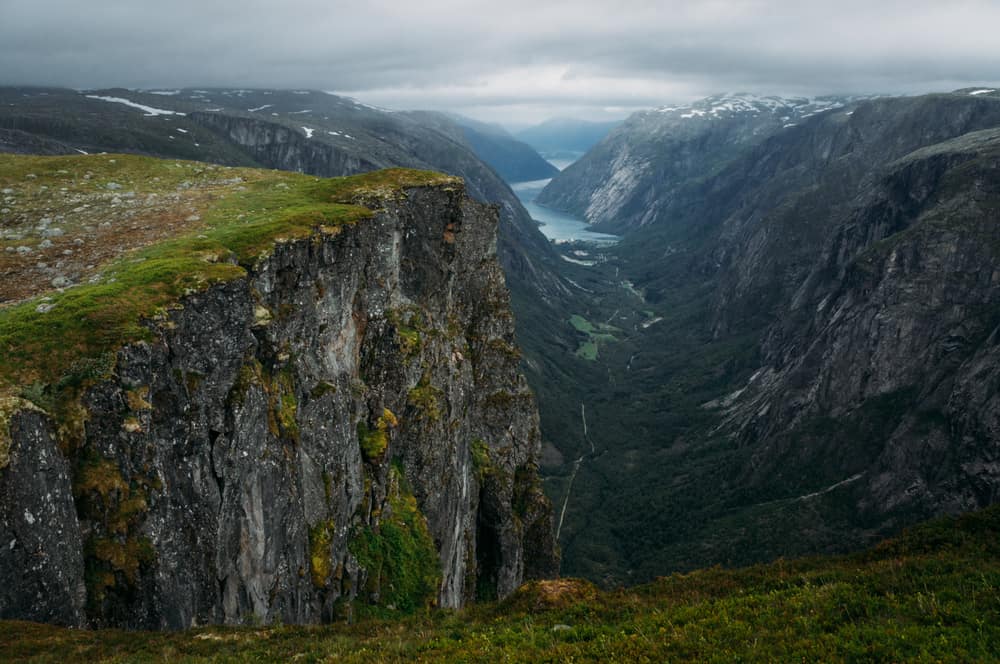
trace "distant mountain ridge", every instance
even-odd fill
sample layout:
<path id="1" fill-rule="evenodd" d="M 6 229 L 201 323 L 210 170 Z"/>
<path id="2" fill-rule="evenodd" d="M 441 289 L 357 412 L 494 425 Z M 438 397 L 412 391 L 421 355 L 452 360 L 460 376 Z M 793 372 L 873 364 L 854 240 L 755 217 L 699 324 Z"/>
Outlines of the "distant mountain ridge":
<path id="1" fill-rule="evenodd" d="M 662 203 L 692 172 L 701 175 L 725 164 L 743 149 L 815 115 L 843 107 L 859 99 L 855 97 L 787 98 L 740 93 L 708 97 L 688 105 L 666 106 L 633 114 L 583 157 L 556 177 L 537 198 L 539 203 L 583 217 L 589 222 L 617 232 L 654 223 L 661 217 Z"/>
<path id="2" fill-rule="evenodd" d="M 547 161 L 529 145 L 515 138 L 500 125 L 483 123 L 460 115 L 449 114 L 450 118 L 462 128 L 465 139 L 480 158 L 492 167 L 505 181 L 511 183 L 539 180 L 551 178 L 560 170 Z"/>
<path id="3" fill-rule="evenodd" d="M 610 130 L 619 125 L 620 121 L 595 122 L 568 118 L 553 118 L 535 126 L 516 132 L 516 137 L 550 159 L 576 159 L 598 143 Z"/>

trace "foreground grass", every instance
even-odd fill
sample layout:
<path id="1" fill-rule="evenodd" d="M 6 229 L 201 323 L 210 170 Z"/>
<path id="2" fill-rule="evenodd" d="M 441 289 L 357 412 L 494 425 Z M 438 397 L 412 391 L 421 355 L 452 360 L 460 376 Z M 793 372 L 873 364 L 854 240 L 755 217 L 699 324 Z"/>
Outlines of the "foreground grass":
<path id="1" fill-rule="evenodd" d="M 397 620 L 317 627 L 209 628 L 178 633 L 90 632 L 12 621 L 0 622 L 0 652 L 5 661 L 63 662 L 69 657 L 82 661 L 301 661 L 306 662 L 451 661 L 459 662 L 670 661 L 1000 661 L 1000 509 L 995 508 L 956 519 L 929 523 L 860 555 L 784 561 L 737 570 L 712 569 L 668 577 L 630 590 L 602 593 L 583 581 L 532 583 L 504 602 L 456 612 L 436 611 Z"/>

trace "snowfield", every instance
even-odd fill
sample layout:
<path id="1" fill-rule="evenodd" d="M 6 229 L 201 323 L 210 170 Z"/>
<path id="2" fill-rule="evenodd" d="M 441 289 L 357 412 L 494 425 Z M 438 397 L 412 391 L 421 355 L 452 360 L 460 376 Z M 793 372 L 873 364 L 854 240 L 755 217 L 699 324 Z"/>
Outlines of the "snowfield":
<path id="1" fill-rule="evenodd" d="M 113 103 L 117 103 L 138 109 L 145 112 L 146 116 L 152 117 L 162 115 L 173 115 L 184 116 L 184 113 L 152 107 L 137 103 L 124 98 L 116 97 L 93 95 L 86 95 L 87 98 L 95 99 Z"/>

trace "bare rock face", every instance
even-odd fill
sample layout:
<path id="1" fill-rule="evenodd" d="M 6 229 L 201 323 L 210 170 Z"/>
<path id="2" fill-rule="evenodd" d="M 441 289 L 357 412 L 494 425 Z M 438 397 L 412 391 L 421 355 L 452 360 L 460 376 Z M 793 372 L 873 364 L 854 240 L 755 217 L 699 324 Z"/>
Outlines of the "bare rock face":
<path id="1" fill-rule="evenodd" d="M 891 164 L 857 201 L 796 293 L 783 320 L 771 328 L 763 346 L 765 366 L 743 396 L 735 411 L 742 420 L 742 438 L 757 442 L 754 467 L 745 476 L 755 485 L 784 475 L 783 469 L 809 460 L 833 479 L 848 479 L 859 516 L 879 530 L 940 513 L 953 513 L 989 505 L 1000 497 L 1000 476 L 997 416 L 998 289 L 996 219 L 1000 194 L 1000 130 L 974 132 L 914 152 Z M 837 421 L 840 431 L 815 432 L 817 421 Z"/>
<path id="2" fill-rule="evenodd" d="M 0 404 L 0 425 L 9 426 L 9 437 L 0 432 L 0 535 L 2 546 L 0 573 L 0 617 L 74 624 L 83 623 L 86 591 L 83 581 L 84 562 L 81 532 L 74 507 L 70 464 L 58 448 L 49 419 L 25 402 Z"/>
<path id="3" fill-rule="evenodd" d="M 189 296 L 149 327 L 152 339 L 120 349 L 110 378 L 88 387 L 74 416 L 58 431 L 54 419 L 34 409 L 12 407 L 4 418 L 9 448 L 0 469 L 0 616 L 82 625 L 178 629 L 204 623 L 317 622 L 347 617 L 356 609 L 375 605 L 388 612 L 430 604 L 454 608 L 480 597 L 505 597 L 525 580 L 557 574 L 550 505 L 542 493 L 535 464 L 540 444 L 536 404 L 519 370 L 507 290 L 495 254 L 496 210 L 467 199 L 459 186 L 410 188 L 403 197 L 370 201 L 376 216 L 332 234 L 281 244 L 244 277 Z"/>

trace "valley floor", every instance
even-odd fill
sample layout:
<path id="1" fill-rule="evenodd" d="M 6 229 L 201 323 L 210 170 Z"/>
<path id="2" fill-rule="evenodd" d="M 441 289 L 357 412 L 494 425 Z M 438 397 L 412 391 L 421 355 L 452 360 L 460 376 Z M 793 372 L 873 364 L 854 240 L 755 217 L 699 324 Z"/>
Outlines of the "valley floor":
<path id="1" fill-rule="evenodd" d="M 602 592 L 585 582 L 569 580 L 532 583 L 502 603 L 480 605 L 461 612 L 434 611 L 393 620 L 316 627 L 206 628 L 177 633 L 74 630 L 22 622 L 0 622 L 0 652 L 4 661 L 62 662 L 67 660 L 112 662 L 153 661 L 267 661 L 336 662 L 453 661 L 457 662 L 678 661 L 1000 661 L 1000 507 L 924 525 L 858 555 L 784 561 L 735 570 L 716 568 L 667 577 L 629 590 Z"/>

